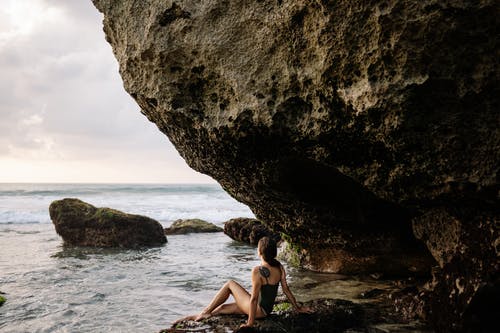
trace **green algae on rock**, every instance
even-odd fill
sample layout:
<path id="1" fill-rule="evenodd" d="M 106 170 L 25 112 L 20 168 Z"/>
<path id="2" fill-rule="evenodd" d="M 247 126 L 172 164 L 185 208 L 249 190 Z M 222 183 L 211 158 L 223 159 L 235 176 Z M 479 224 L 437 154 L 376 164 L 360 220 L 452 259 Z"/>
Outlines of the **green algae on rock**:
<path id="1" fill-rule="evenodd" d="M 182 234 L 193 233 L 201 233 L 222 232 L 224 229 L 213 224 L 203 220 L 199 219 L 179 219 L 174 221 L 170 227 L 165 229 L 165 234 L 168 235 Z"/>
<path id="2" fill-rule="evenodd" d="M 50 216 L 57 232 L 63 239 L 65 244 L 75 246 L 114 247 L 119 247 L 132 248 L 144 246 L 155 246 L 165 244 L 167 240 L 164 234 L 163 228 L 159 222 L 148 217 L 125 213 L 114 209 L 106 208 L 97 208 L 78 199 L 67 198 L 52 202 L 49 208 Z"/>
<path id="3" fill-rule="evenodd" d="M 283 303 L 278 303 L 274 304 L 273 308 L 273 312 L 279 312 L 288 311 L 292 309 L 292 307 L 291 303 L 287 302 L 281 302 Z"/>
<path id="4" fill-rule="evenodd" d="M 0 306 L 1 306 L 6 302 L 6 298 L 0 295 Z"/>

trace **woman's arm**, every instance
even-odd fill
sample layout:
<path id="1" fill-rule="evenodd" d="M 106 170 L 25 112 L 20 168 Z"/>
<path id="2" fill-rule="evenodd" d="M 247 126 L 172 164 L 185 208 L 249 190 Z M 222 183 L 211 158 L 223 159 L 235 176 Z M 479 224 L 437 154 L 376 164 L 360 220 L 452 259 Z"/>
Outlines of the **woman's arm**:
<path id="1" fill-rule="evenodd" d="M 259 271 L 258 267 L 254 267 L 252 271 L 252 290 L 250 300 L 250 306 L 247 323 L 246 326 L 251 326 L 254 324 L 255 316 L 257 311 L 258 299 L 262 283 L 259 275 Z"/>
<path id="2" fill-rule="evenodd" d="M 299 312 L 309 313 L 313 310 L 307 307 L 302 307 L 298 305 L 294 296 L 290 290 L 287 283 L 285 270 L 283 266 L 280 266 L 281 274 L 281 281 L 282 289 L 285 294 L 295 310 Z"/>

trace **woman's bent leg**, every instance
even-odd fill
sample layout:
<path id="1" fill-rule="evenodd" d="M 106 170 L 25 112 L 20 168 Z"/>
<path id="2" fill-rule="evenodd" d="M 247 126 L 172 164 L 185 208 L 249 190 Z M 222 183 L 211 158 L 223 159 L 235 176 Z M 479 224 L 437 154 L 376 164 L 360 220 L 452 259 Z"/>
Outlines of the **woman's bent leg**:
<path id="1" fill-rule="evenodd" d="M 228 283 L 230 289 L 234 299 L 236 305 L 242 313 L 247 314 L 249 313 L 250 305 L 250 295 L 241 285 L 234 281 L 230 280 Z"/>
<path id="2" fill-rule="evenodd" d="M 231 312 L 236 313 L 248 314 L 250 307 L 250 294 L 239 284 L 233 280 L 229 280 L 219 291 L 211 302 L 196 319 L 199 320 L 206 318 L 213 314 L 214 310 L 225 302 L 229 297 L 229 295 L 233 295 L 234 300 L 235 298 L 235 303 L 238 308 L 240 312 Z M 257 312 L 257 317 L 262 317 L 263 315 L 258 307 Z M 228 311 L 233 308 L 226 308 L 223 312 Z"/>
<path id="3" fill-rule="evenodd" d="M 230 280 L 221 288 L 209 304 L 200 314 L 186 317 L 182 319 L 175 321 L 174 325 L 179 322 L 185 320 L 194 320 L 198 321 L 211 316 L 211 315 L 224 314 L 249 314 L 250 308 L 250 295 L 243 287 L 233 280 Z M 261 318 L 267 316 L 258 305 L 257 307 L 256 318 Z M 232 294 L 236 302 L 235 303 L 223 304 L 228 298 Z"/>
<path id="4" fill-rule="evenodd" d="M 201 319 L 209 317 L 214 309 L 218 307 L 224 303 L 229 297 L 231 294 L 231 290 L 230 285 L 235 282 L 231 280 L 226 283 L 223 286 L 217 293 L 214 297 L 210 303 L 199 315 L 196 319 L 197 320 L 201 320 Z"/>
<path id="5" fill-rule="evenodd" d="M 223 304 L 218 307 L 214 310 L 213 310 L 211 314 L 214 315 L 236 314 L 246 314 L 240 310 L 236 303 L 229 303 L 227 304 Z"/>
<path id="6" fill-rule="evenodd" d="M 232 305 L 229 307 L 219 309 L 225 312 L 217 312 L 223 314 L 228 314 L 232 313 L 237 314 L 249 314 L 251 305 L 250 300 L 250 295 L 241 285 L 234 281 L 230 279 L 226 284 L 230 291 L 230 293 L 233 297 L 235 301 L 235 304 L 239 311 L 234 310 L 234 305 Z M 256 312 L 256 318 L 261 318 L 267 316 L 258 305 L 257 307 Z M 219 310 L 218 308 L 216 309 L 212 309 L 212 314 L 216 314 L 214 310 Z"/>

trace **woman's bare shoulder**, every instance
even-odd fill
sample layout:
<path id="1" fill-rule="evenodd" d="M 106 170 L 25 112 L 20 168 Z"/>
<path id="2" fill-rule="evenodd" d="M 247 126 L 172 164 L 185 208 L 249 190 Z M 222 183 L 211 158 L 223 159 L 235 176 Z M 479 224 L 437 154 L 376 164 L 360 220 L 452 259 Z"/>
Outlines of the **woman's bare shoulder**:
<path id="1" fill-rule="evenodd" d="M 252 274 L 254 274 L 259 273 L 260 267 L 262 266 L 256 266 L 252 268 Z"/>

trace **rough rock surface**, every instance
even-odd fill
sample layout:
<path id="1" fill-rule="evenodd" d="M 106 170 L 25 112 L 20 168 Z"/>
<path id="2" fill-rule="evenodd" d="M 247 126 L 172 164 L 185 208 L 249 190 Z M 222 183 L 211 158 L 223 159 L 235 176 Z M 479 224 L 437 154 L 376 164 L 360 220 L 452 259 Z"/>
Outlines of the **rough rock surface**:
<path id="1" fill-rule="evenodd" d="M 173 222 L 169 228 L 165 228 L 165 234 L 168 235 L 180 234 L 195 233 L 201 233 L 222 232 L 224 229 L 213 224 L 203 220 L 199 219 L 180 219 Z"/>
<path id="2" fill-rule="evenodd" d="M 316 311 L 312 314 L 300 314 L 292 312 L 290 306 L 282 311 L 273 312 L 270 316 L 262 320 L 257 320 L 255 326 L 250 330 L 238 330 L 241 324 L 246 323 L 246 316 L 218 316 L 210 318 L 199 323 L 193 322 L 183 322 L 177 327 L 161 331 L 161 333 L 175 332 L 175 328 L 195 328 L 200 329 L 200 332 L 227 332 L 229 331 L 242 332 L 246 331 L 251 332 L 293 332 L 343 332 L 349 329 L 358 328 L 364 326 L 365 314 L 361 306 L 348 301 L 327 299 L 322 299 L 306 303 Z"/>
<path id="3" fill-rule="evenodd" d="M 477 203 L 469 204 L 464 203 L 461 207 L 452 208 L 448 207 L 438 207 L 415 219 L 414 226 L 416 236 L 424 241 L 439 263 L 439 267 L 434 270 L 431 290 L 421 295 L 421 299 L 426 303 L 428 312 L 427 316 L 437 327 L 439 331 L 476 332 L 495 332 L 499 329 L 495 318 L 500 318 L 500 220 L 498 216 L 498 211 L 492 211 L 487 205 L 479 215 Z"/>
<path id="4" fill-rule="evenodd" d="M 388 296 L 393 302 L 394 307 L 395 311 L 399 314 L 401 318 L 408 321 L 418 319 L 425 319 L 428 312 L 428 308 L 426 308 L 427 300 L 425 299 L 426 293 L 425 288 L 420 288 L 417 286 L 410 286 L 398 291 L 392 293 Z"/>
<path id="5" fill-rule="evenodd" d="M 434 316 L 445 318 L 439 326 L 459 330 L 467 305 L 473 301 L 478 286 L 492 284 L 497 287 L 498 257 L 500 120 L 498 116 L 500 91 L 499 76 L 498 1 L 381 0 L 377 1 L 277 0 L 231 1 L 220 0 L 138 1 L 92 0 L 104 15 L 104 30 L 118 60 L 125 88 L 138 103 L 143 113 L 165 133 L 191 167 L 216 179 L 228 193 L 251 207 L 257 218 L 278 232 L 286 234 L 297 247 L 307 250 L 311 259 L 325 254 L 340 262 L 348 258 L 360 264 L 374 256 L 381 258 L 396 254 L 418 259 L 424 255 L 412 232 L 411 219 L 416 226 L 423 217 L 426 230 L 418 231 L 442 267 L 442 274 L 436 274 L 436 299 L 443 299 L 432 310 Z M 435 247 L 431 230 L 447 230 L 452 237 Z M 411 270 L 415 265 L 411 260 L 401 263 L 400 271 Z M 453 218 L 443 218 L 443 210 Z"/>
<path id="6" fill-rule="evenodd" d="M 254 245 L 257 245 L 259 240 L 263 237 L 267 236 L 273 239 L 277 242 L 279 242 L 281 238 L 280 235 L 272 231 L 264 225 L 259 220 L 250 218 L 234 218 L 224 223 L 224 233 L 233 239 L 239 241 L 247 243 Z"/>
<path id="7" fill-rule="evenodd" d="M 131 248 L 143 246 L 156 246 L 166 243 L 167 241 L 163 228 L 160 223 L 150 218 L 144 216 L 128 214 L 109 208 L 97 208 L 78 199 L 68 198 L 52 202 L 49 208 L 50 216 L 57 232 L 63 239 L 65 244 L 75 246 L 112 247 L 120 247 Z"/>
<path id="8" fill-rule="evenodd" d="M 385 239 L 379 239 L 379 247 L 387 247 L 387 251 L 383 252 L 369 252 L 354 256 L 352 252 L 330 247 L 322 248 L 308 248 L 286 242 L 280 243 L 279 254 L 279 258 L 288 262 L 295 266 L 299 266 L 314 271 L 330 273 L 355 274 L 376 274 L 385 278 L 391 278 L 402 277 L 410 275 L 415 277 L 429 275 L 429 256 L 423 256 L 417 252 L 407 253 L 409 252 L 392 252 L 387 244 L 384 243 Z M 376 246 L 377 239 L 373 239 L 373 246 Z"/>
<path id="9" fill-rule="evenodd" d="M 256 320 L 255 326 L 249 329 L 239 329 L 240 325 L 246 322 L 247 316 L 216 316 L 200 322 L 185 321 L 169 329 L 163 330 L 159 333 L 170 333 L 190 331 L 203 333 L 236 332 L 242 333 L 246 332 L 265 333 L 295 333 L 344 332 L 355 333 L 370 332 L 377 333 L 430 332 L 426 326 L 416 322 L 409 324 L 388 312 L 388 308 L 381 304 L 368 303 L 358 304 L 346 300 L 334 299 L 319 299 L 303 304 L 313 309 L 313 314 L 300 314 L 292 311 L 289 303 L 280 303 L 275 305 L 273 313 L 265 319 Z"/>

